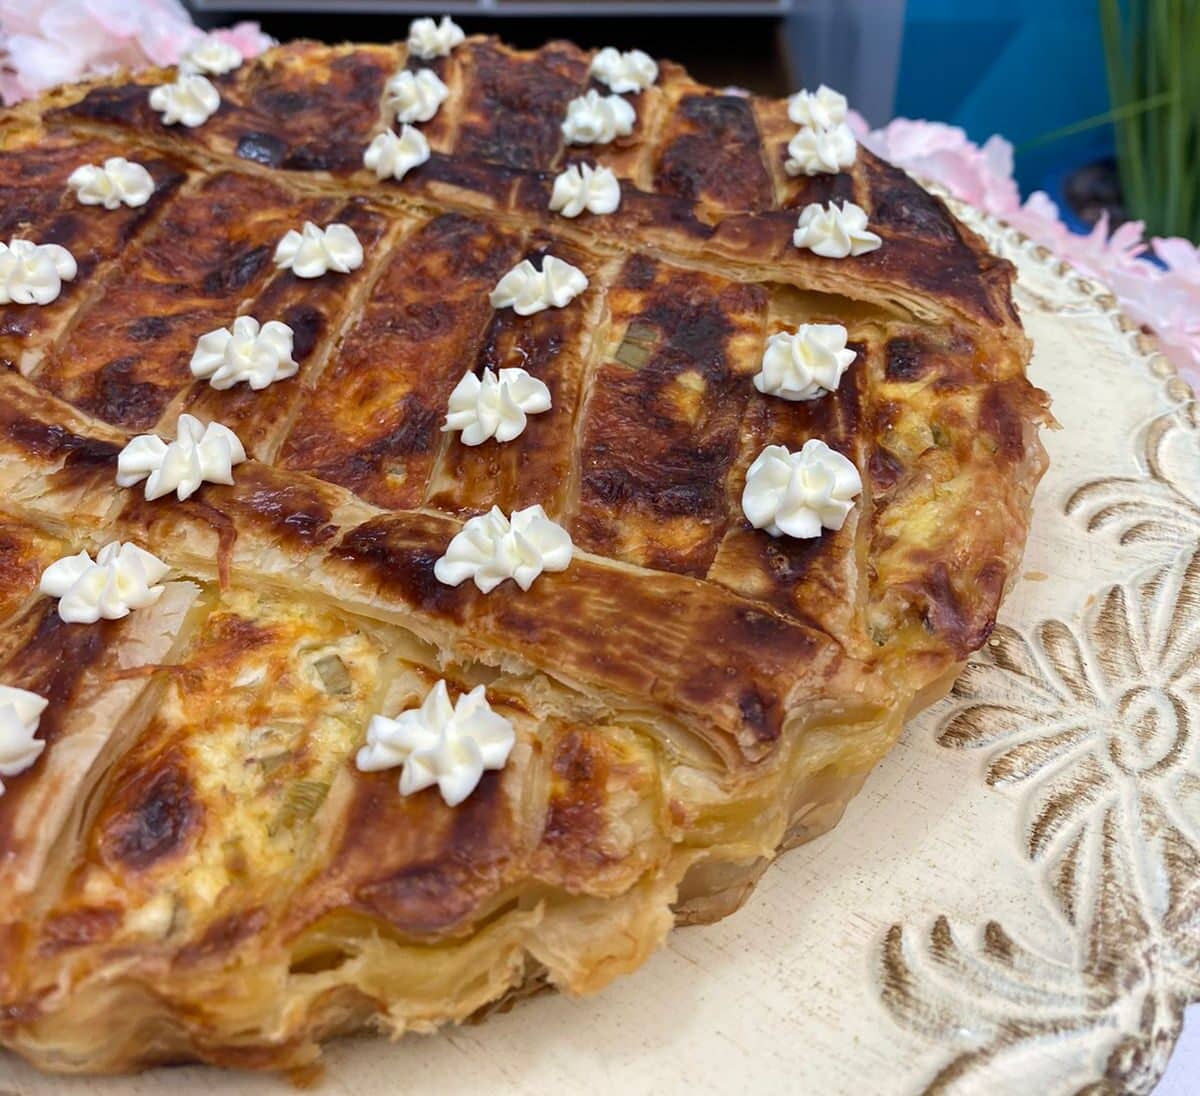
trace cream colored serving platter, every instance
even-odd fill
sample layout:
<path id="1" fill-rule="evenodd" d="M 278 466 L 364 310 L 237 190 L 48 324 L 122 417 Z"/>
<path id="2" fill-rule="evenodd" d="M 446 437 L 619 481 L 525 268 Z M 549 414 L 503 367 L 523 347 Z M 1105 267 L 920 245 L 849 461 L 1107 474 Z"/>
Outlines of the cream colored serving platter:
<path id="1" fill-rule="evenodd" d="M 1095 284 L 1083 281 L 1020 236 L 958 206 L 956 211 L 1020 268 L 1016 297 L 1035 347 L 1030 378 L 1051 393 L 1061 430 L 1044 437 L 1053 463 L 1039 492 L 1022 576 L 988 645 L 971 662 L 951 696 L 914 721 L 833 832 L 780 858 L 739 913 L 715 925 L 679 930 L 644 968 L 589 1000 L 542 995 L 484 1023 L 392 1044 L 365 1036 L 329 1046 L 315 1090 L 358 1094 L 504 1092 L 1104 1093 L 1149 1092 L 1164 1069 L 1188 1002 L 1200 997 L 1200 417 L 1191 390 Z M 43 1076 L 10 1055 L 0 1055 L 0 1094 L 253 1094 L 290 1090 L 284 1079 L 190 1067 L 123 1078 L 70 1080 Z"/>

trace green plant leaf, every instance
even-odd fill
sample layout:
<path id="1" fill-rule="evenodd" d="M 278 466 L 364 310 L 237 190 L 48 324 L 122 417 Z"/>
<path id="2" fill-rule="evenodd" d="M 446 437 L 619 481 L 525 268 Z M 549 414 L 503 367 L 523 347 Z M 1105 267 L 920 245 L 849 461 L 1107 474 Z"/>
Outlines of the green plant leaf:
<path id="1" fill-rule="evenodd" d="M 1098 0 L 1098 15 L 1102 33 L 1111 110 L 1040 137 L 1022 148 L 1040 144 L 1111 122 L 1114 128 L 1124 204 L 1130 215 L 1144 221 L 1151 235 L 1180 235 L 1200 240 L 1200 67 L 1195 60 L 1200 41 L 1200 0 Z"/>

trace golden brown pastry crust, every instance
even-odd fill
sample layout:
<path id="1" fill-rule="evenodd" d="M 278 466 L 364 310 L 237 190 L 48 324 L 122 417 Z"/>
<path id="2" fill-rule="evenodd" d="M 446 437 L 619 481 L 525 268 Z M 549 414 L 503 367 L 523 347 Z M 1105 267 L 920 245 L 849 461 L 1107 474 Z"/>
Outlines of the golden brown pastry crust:
<path id="1" fill-rule="evenodd" d="M 567 100 L 589 87 L 588 54 L 565 42 L 527 54 L 475 37 L 434 66 L 452 93 L 426 131 L 434 155 L 401 183 L 381 183 L 361 168 L 362 147 L 384 127 L 383 82 L 407 60 L 403 46 L 285 45 L 217 80 L 223 106 L 199 129 L 164 128 L 145 100 L 162 71 L 64 88 L 0 116 L 0 210 L 5 234 L 69 244 L 81 271 L 54 306 L 0 310 L 0 680 L 48 694 L 44 756 L 0 800 L 0 1040 L 49 1070 L 111 1071 L 185 1059 L 256 1068 L 304 1067 L 328 1036 L 371 1024 L 395 1034 L 458 1021 L 546 985 L 583 993 L 638 965 L 676 921 L 711 920 L 736 908 L 775 852 L 828 829 L 914 709 L 933 700 L 988 634 L 1019 559 L 1044 455 L 1036 436 L 1047 401 L 1024 377 L 1028 346 L 1010 300 L 1011 270 L 910 178 L 861 149 L 851 172 L 796 180 L 782 171 L 789 126 L 784 104 L 712 91 L 664 61 L 658 84 L 635 97 L 636 133 L 602 151 L 563 147 L 558 127 Z M 411 706 L 442 676 L 455 692 L 481 684 L 518 733 L 512 758 L 454 810 L 432 791 L 401 798 L 392 773 L 360 774 L 352 762 L 371 714 Z M 739 510 L 747 466 L 766 444 L 797 446 L 821 436 L 859 465 L 865 492 L 842 531 L 802 543 L 753 531 Z M 470 514 L 539 503 L 570 531 L 579 550 L 568 571 L 541 576 L 527 593 L 438 584 L 432 565 Z M 159 604 L 116 624 L 64 625 L 35 587 L 48 561 L 119 538 L 138 542 L 171 564 L 175 579 Z M 132 432 L 170 433 L 183 410 L 234 427 L 252 455 L 230 486 L 206 485 L 185 504 L 116 487 L 116 455 Z M 439 431 L 446 398 L 464 370 L 520 364 L 550 385 L 554 405 L 513 444 L 466 448 Z M 749 383 L 770 333 L 811 321 L 845 323 L 858 358 L 835 395 L 804 404 L 761 397 Z M 243 313 L 293 326 L 299 374 L 258 393 L 194 383 L 187 362 L 197 337 Z M 584 269 L 591 285 L 571 307 L 525 318 L 489 309 L 487 291 L 516 261 L 550 252 Z M 352 224 L 367 255 L 355 274 L 304 282 L 270 262 L 276 240 L 306 220 Z M 884 246 L 852 260 L 821 259 L 790 244 L 798 207 L 836 197 L 861 203 Z M 77 164 L 115 153 L 147 163 L 157 188 L 146 208 L 102 213 L 74 205 L 64 179 Z M 624 186 L 618 213 L 569 221 L 545 211 L 555 171 L 588 158 L 612 164 Z"/>

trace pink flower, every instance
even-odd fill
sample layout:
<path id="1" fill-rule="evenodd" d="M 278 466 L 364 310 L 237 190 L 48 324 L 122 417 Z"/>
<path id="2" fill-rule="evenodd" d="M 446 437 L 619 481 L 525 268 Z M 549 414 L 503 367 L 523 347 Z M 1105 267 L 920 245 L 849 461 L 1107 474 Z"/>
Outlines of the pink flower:
<path id="1" fill-rule="evenodd" d="M 1068 232 L 1061 238 L 1058 249 L 1060 254 L 1083 272 L 1101 281 L 1111 280 L 1110 275 L 1119 270 L 1131 270 L 1146 246 L 1142 239 L 1144 227 L 1143 222 L 1126 222 L 1110 235 L 1108 230 L 1109 218 L 1105 211 L 1087 236 Z"/>
<path id="2" fill-rule="evenodd" d="M 851 111 L 851 123 L 865 147 L 918 177 L 938 182 L 958 198 L 996 215 L 1001 215 L 1019 208 L 1019 193 L 1012 177 L 1012 146 L 1000 136 L 994 136 L 981 148 L 970 141 L 962 129 L 941 123 L 896 119 L 880 130 L 868 131 L 860 116 Z"/>
<path id="3" fill-rule="evenodd" d="M 1154 252 L 1170 268 L 1165 272 L 1138 258 L 1146 249 L 1142 222 L 1128 222 L 1110 233 L 1105 215 L 1086 236 L 1071 232 L 1062 222 L 1057 207 L 1045 192 L 1033 192 L 1022 205 L 1012 173 L 1012 146 L 1002 138 L 993 135 L 981 148 L 969 140 L 962 129 L 935 122 L 895 119 L 882 129 L 870 131 L 863 118 L 851 111 L 849 121 L 859 140 L 867 147 L 921 179 L 936 182 L 955 196 L 1006 222 L 1113 290 L 1126 314 L 1155 333 L 1165 354 L 1192 382 L 1200 382 L 1200 253 L 1192 243 L 1182 238 L 1153 239 Z"/>
<path id="4" fill-rule="evenodd" d="M 1155 332 L 1166 356 L 1193 382 L 1200 382 L 1200 282 L 1191 280 L 1185 273 L 1173 269 L 1165 273 L 1157 270 L 1148 275 L 1139 270 L 1123 270 L 1112 273 L 1108 279 L 1123 308 L 1131 318 Z M 1200 264 L 1193 246 L 1190 262 Z"/>
<path id="5" fill-rule="evenodd" d="M 203 35 L 179 0 L 0 0 L 0 94 L 8 104 L 54 86 L 121 67 L 138 68 L 148 64 L 171 65 Z M 237 48 L 246 57 L 253 56 L 274 43 L 253 23 L 241 23 L 217 34 Z"/>

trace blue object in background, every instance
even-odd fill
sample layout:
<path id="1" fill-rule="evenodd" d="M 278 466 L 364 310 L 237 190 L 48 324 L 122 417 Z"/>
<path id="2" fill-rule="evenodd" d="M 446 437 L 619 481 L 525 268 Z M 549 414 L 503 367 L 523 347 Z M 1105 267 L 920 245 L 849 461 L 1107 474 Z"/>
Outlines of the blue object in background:
<path id="1" fill-rule="evenodd" d="M 981 143 L 998 132 L 1019 148 L 1026 141 L 1110 109 L 1096 0 L 907 0 L 894 113 L 901 116 L 937 120 L 961 126 L 972 140 Z M 1112 152 L 1111 127 L 1103 127 L 1017 153 L 1014 172 L 1024 194 L 1044 186 L 1049 176 Z"/>

